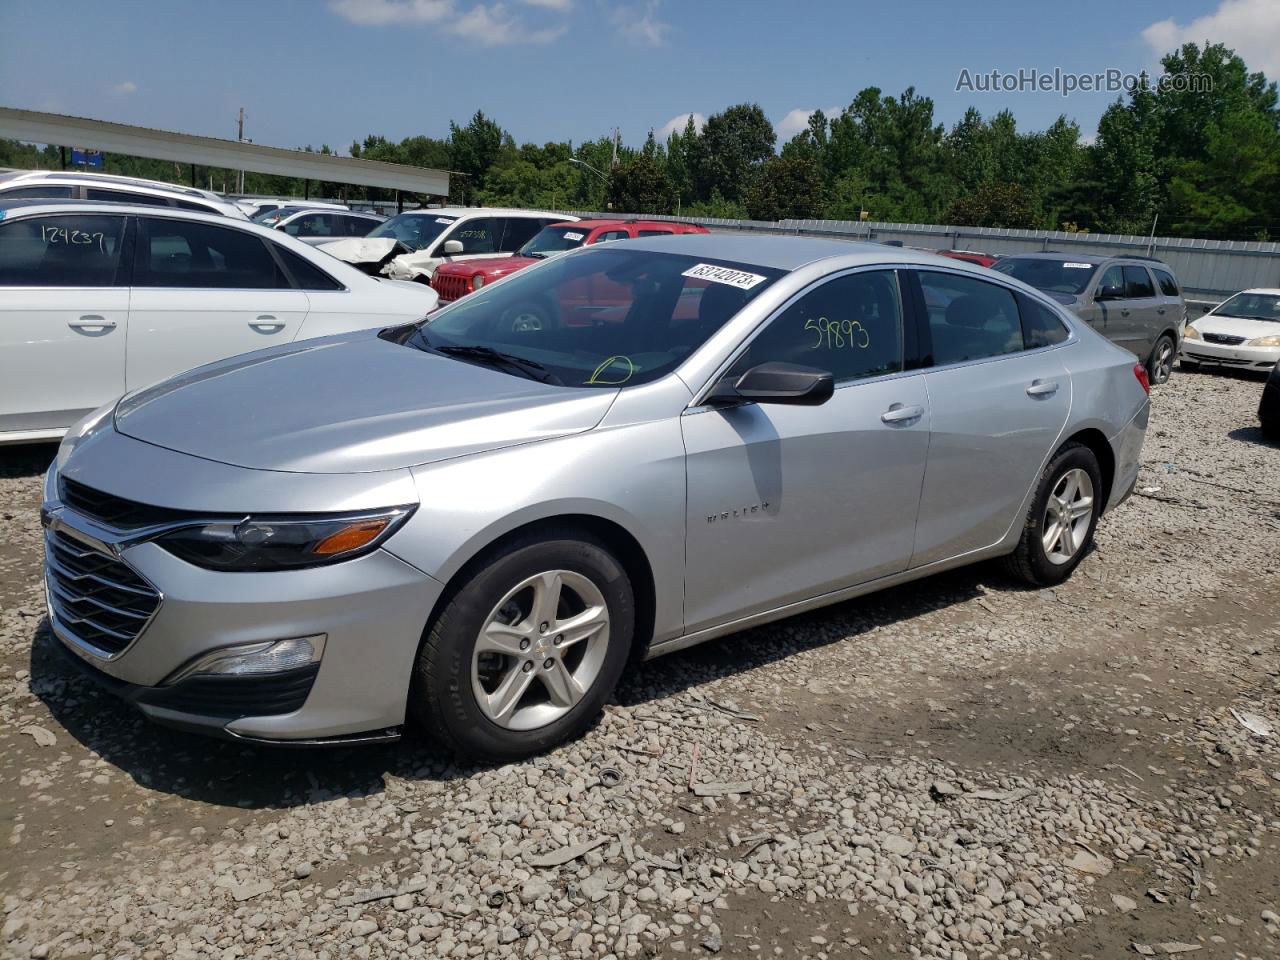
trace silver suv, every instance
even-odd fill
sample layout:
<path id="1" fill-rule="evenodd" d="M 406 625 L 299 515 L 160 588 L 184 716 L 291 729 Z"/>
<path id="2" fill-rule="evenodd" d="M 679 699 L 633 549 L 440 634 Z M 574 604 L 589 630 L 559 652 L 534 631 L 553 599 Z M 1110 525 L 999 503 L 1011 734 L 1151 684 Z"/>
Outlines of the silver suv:
<path id="1" fill-rule="evenodd" d="M 1100 333 L 1131 352 L 1146 364 L 1151 383 L 1160 385 L 1170 378 L 1186 321 L 1186 305 L 1171 268 L 1159 259 L 1137 256 L 1121 257 L 1044 252 L 1005 257 L 991 268 L 1036 287 L 1075 312 Z"/>

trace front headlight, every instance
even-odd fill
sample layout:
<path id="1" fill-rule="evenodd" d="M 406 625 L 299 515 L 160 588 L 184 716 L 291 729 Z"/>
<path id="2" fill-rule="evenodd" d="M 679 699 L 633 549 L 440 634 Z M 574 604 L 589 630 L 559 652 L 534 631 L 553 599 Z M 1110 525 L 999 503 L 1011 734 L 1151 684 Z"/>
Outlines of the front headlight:
<path id="1" fill-rule="evenodd" d="M 1197 340 L 1203 340 L 1202 336 L 1198 329 L 1191 324 L 1187 324 L 1184 330 L 1184 339 Z"/>
<path id="2" fill-rule="evenodd" d="M 56 458 L 57 470 L 61 471 L 76 446 L 110 422 L 118 400 L 114 399 L 93 412 L 70 428 L 64 436 L 59 446 Z"/>
<path id="3" fill-rule="evenodd" d="M 1273 335 L 1252 339 L 1246 342 L 1246 346 L 1261 347 L 1280 347 L 1280 335 Z"/>
<path id="4" fill-rule="evenodd" d="M 482 275 L 474 275 L 471 281 L 471 288 L 473 291 L 481 288 L 485 282 L 485 277 Z"/>
<path id="5" fill-rule="evenodd" d="M 251 517 L 242 521 L 220 521 L 176 530 L 157 538 L 156 543 L 180 558 L 206 569 L 237 572 L 296 569 L 319 566 L 354 559 L 375 549 L 406 521 L 416 507 L 406 506 L 381 511 L 335 516 L 260 518 Z"/>

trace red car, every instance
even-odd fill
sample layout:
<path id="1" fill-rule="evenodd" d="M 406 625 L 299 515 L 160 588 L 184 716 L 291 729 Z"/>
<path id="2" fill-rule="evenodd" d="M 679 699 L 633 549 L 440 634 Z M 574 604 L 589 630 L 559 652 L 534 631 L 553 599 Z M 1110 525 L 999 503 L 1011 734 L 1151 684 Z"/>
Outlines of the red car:
<path id="1" fill-rule="evenodd" d="M 675 234 L 705 234 L 710 231 L 696 224 L 666 221 L 589 219 L 548 225 L 525 244 L 514 256 L 495 259 L 464 259 L 442 264 L 434 272 L 431 282 L 442 304 L 458 299 L 488 283 L 531 265 L 547 257 L 582 246 L 616 240 Z"/>

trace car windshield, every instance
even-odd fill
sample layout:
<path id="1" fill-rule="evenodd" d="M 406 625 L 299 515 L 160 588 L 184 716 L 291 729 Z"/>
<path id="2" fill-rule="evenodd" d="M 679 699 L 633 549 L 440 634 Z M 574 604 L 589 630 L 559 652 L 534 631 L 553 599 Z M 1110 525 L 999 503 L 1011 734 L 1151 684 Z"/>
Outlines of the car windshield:
<path id="1" fill-rule="evenodd" d="M 520 248 L 518 256 L 540 258 L 574 249 L 582 245 L 589 231 L 576 227 L 572 224 L 547 226 Z"/>
<path id="2" fill-rule="evenodd" d="M 370 238 L 395 238 L 415 251 L 423 250 L 431 245 L 458 218 L 443 216 L 438 216 L 431 213 L 414 212 L 400 214 L 384 222 L 366 236 Z"/>
<path id="3" fill-rule="evenodd" d="M 1212 312 L 1214 315 L 1230 317 L 1254 319 L 1263 321 L 1280 322 L 1280 295 L 1256 293 L 1239 293 L 1230 298 Z"/>
<path id="4" fill-rule="evenodd" d="M 605 245 L 555 259 L 464 297 L 434 314 L 400 342 L 419 349 L 441 352 L 469 362 L 483 363 L 513 374 L 574 387 L 622 387 L 649 382 L 669 373 L 751 300 L 784 274 L 783 270 Z"/>
<path id="5" fill-rule="evenodd" d="M 1002 272 L 1043 291 L 1078 295 L 1084 292 L 1097 268 L 1097 264 L 1078 261 L 1015 257 L 1001 260 L 990 268 L 996 271 Z"/>

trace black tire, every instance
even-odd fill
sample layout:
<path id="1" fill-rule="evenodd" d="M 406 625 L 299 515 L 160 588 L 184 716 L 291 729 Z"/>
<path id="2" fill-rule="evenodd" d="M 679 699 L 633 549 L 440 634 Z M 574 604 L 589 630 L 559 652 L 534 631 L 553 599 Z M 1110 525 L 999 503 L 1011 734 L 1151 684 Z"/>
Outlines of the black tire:
<path id="1" fill-rule="evenodd" d="M 458 756 L 469 759 L 502 762 L 524 759 L 581 734 L 594 720 L 613 691 L 628 660 L 635 627 L 634 591 L 624 568 L 603 544 L 579 531 L 552 531 L 534 539 L 515 540 L 485 557 L 462 574 L 459 587 L 442 601 L 441 611 L 429 625 L 416 660 L 409 704 L 410 712 L 428 732 Z M 511 589 L 526 579 L 547 570 L 567 570 L 587 577 L 602 594 L 609 615 L 608 638 L 599 672 L 578 703 L 556 721 L 530 730 L 513 730 L 496 724 L 481 708 L 472 687 L 472 665 L 478 634 L 497 604 Z"/>
<path id="2" fill-rule="evenodd" d="M 1184 372 L 1199 372 L 1201 369 L 1201 363 L 1181 358 L 1179 360 L 1179 369 Z"/>
<path id="3" fill-rule="evenodd" d="M 1107 492 L 1103 490 L 1100 468 L 1095 453 L 1085 445 L 1070 441 L 1056 453 L 1042 473 L 1026 517 L 1017 547 L 1005 560 L 1006 568 L 1011 575 L 1033 586 L 1048 587 L 1065 581 L 1088 552 L 1093 539 L 1100 512 L 1105 502 Z M 1087 530 L 1070 560 L 1064 563 L 1056 563 L 1051 560 L 1043 542 L 1050 497 L 1068 473 L 1076 469 L 1083 470 L 1089 476 L 1093 492 L 1093 508 Z"/>
<path id="4" fill-rule="evenodd" d="M 1152 386 L 1161 385 L 1168 382 L 1172 374 L 1177 352 L 1176 344 L 1173 338 L 1167 334 L 1162 334 L 1156 341 L 1146 363 L 1149 381 Z"/>

